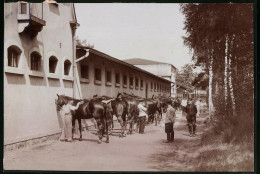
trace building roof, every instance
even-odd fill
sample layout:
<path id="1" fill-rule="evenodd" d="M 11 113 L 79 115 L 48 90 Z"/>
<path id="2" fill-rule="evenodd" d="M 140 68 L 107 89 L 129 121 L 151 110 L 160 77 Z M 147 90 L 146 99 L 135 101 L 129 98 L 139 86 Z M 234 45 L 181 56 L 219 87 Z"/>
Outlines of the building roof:
<path id="1" fill-rule="evenodd" d="M 176 69 L 177 68 L 173 65 L 169 63 L 154 61 L 145 59 L 137 58 L 134 58 L 130 59 L 125 59 L 124 61 L 130 64 L 135 65 L 149 65 L 164 64 L 168 64 L 172 66 Z"/>
<path id="2" fill-rule="evenodd" d="M 137 58 L 134 58 L 130 59 L 122 60 L 130 64 L 135 65 L 145 65 L 160 64 L 167 64 L 167 63 L 155 61 L 145 59 Z"/>
<path id="3" fill-rule="evenodd" d="M 100 56 L 103 58 L 107 58 L 106 59 L 120 64 L 136 70 L 139 71 L 140 71 L 147 74 L 160 79 L 164 81 L 169 82 L 171 83 L 172 82 L 168 80 L 153 74 L 137 67 L 124 61 L 118 59 L 101 52 L 95 49 L 84 46 L 81 46 L 77 45 L 77 49 L 83 49 L 90 53 Z"/>

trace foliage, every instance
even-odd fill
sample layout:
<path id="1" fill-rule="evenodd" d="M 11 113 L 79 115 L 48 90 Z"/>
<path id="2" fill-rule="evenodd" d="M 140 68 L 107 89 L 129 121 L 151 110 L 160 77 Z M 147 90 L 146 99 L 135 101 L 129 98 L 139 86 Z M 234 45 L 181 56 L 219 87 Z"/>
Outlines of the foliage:
<path id="1" fill-rule="evenodd" d="M 82 40 L 78 38 L 80 37 L 76 36 L 76 44 L 79 46 L 84 46 L 90 48 L 94 48 L 94 44 L 92 44 L 88 43 L 86 39 Z"/>
<path id="2" fill-rule="evenodd" d="M 192 82 L 195 77 L 196 77 L 196 73 L 193 72 L 193 65 L 189 64 L 187 64 L 183 66 L 181 70 L 176 73 L 176 83 L 179 85 L 186 87 L 188 92 L 192 92 L 194 89 L 193 85 L 192 87 Z"/>
<path id="3" fill-rule="evenodd" d="M 207 76 L 209 73 L 210 61 L 213 61 L 212 67 L 213 71 L 213 101 L 215 108 L 215 119 L 219 120 L 218 124 L 226 124 L 226 126 L 221 126 L 217 128 L 224 130 L 226 136 L 229 141 L 234 140 L 238 141 L 246 137 L 249 140 L 253 140 L 253 130 L 254 102 L 253 45 L 253 4 L 246 4 L 239 3 L 233 4 L 218 4 L 210 3 L 200 4 L 181 4 L 181 10 L 185 17 L 185 28 L 187 36 L 184 39 L 184 44 L 188 46 L 194 52 L 193 59 L 196 65 L 204 65 Z M 200 79 L 199 77 L 192 82 L 197 85 Z M 241 127 L 247 128 L 243 131 L 239 131 Z M 224 63 L 226 59 L 229 63 Z M 225 84 L 225 79 L 228 84 Z"/>
<path id="4" fill-rule="evenodd" d="M 194 79 L 191 84 L 193 86 L 199 87 L 200 88 L 204 90 L 208 87 L 209 80 L 208 75 L 204 72 L 202 72 L 198 74 Z"/>

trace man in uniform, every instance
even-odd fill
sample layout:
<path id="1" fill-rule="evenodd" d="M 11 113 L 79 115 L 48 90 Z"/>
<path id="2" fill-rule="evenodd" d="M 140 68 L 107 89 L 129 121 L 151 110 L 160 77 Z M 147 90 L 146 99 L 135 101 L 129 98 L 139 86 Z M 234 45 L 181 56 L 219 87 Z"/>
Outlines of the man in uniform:
<path id="1" fill-rule="evenodd" d="M 196 119 L 197 109 L 194 103 L 190 97 L 188 100 L 188 103 L 185 109 L 187 114 L 186 118 L 187 120 L 190 136 L 195 136 L 196 128 Z"/>

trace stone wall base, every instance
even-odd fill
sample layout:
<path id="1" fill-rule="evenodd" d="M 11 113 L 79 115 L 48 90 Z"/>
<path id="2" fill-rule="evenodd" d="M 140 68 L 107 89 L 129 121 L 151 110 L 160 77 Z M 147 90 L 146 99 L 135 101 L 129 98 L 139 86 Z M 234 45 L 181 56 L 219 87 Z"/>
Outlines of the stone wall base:
<path id="1" fill-rule="evenodd" d="M 57 134 L 47 135 L 49 136 L 40 137 L 28 140 L 27 140 L 20 142 L 15 143 L 6 145 L 4 147 L 4 151 L 9 151 L 25 148 L 27 148 L 43 144 L 49 141 L 59 140 L 59 138 L 61 133 L 55 133 Z"/>

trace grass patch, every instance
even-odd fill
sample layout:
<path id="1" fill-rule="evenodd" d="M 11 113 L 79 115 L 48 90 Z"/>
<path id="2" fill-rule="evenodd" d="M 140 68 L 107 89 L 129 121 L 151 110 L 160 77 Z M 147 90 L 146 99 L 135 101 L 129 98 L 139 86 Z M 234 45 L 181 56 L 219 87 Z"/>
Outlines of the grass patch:
<path id="1" fill-rule="evenodd" d="M 226 141 L 227 138 L 226 135 L 229 130 L 226 127 L 225 131 L 221 131 L 219 125 L 214 125 L 211 121 L 207 126 L 201 140 L 201 145 L 200 154 L 198 158 L 198 164 L 195 170 L 196 171 L 219 172 L 254 172 L 254 145 L 253 141 L 242 142 L 232 141 Z M 225 127 L 224 123 L 223 125 Z"/>

